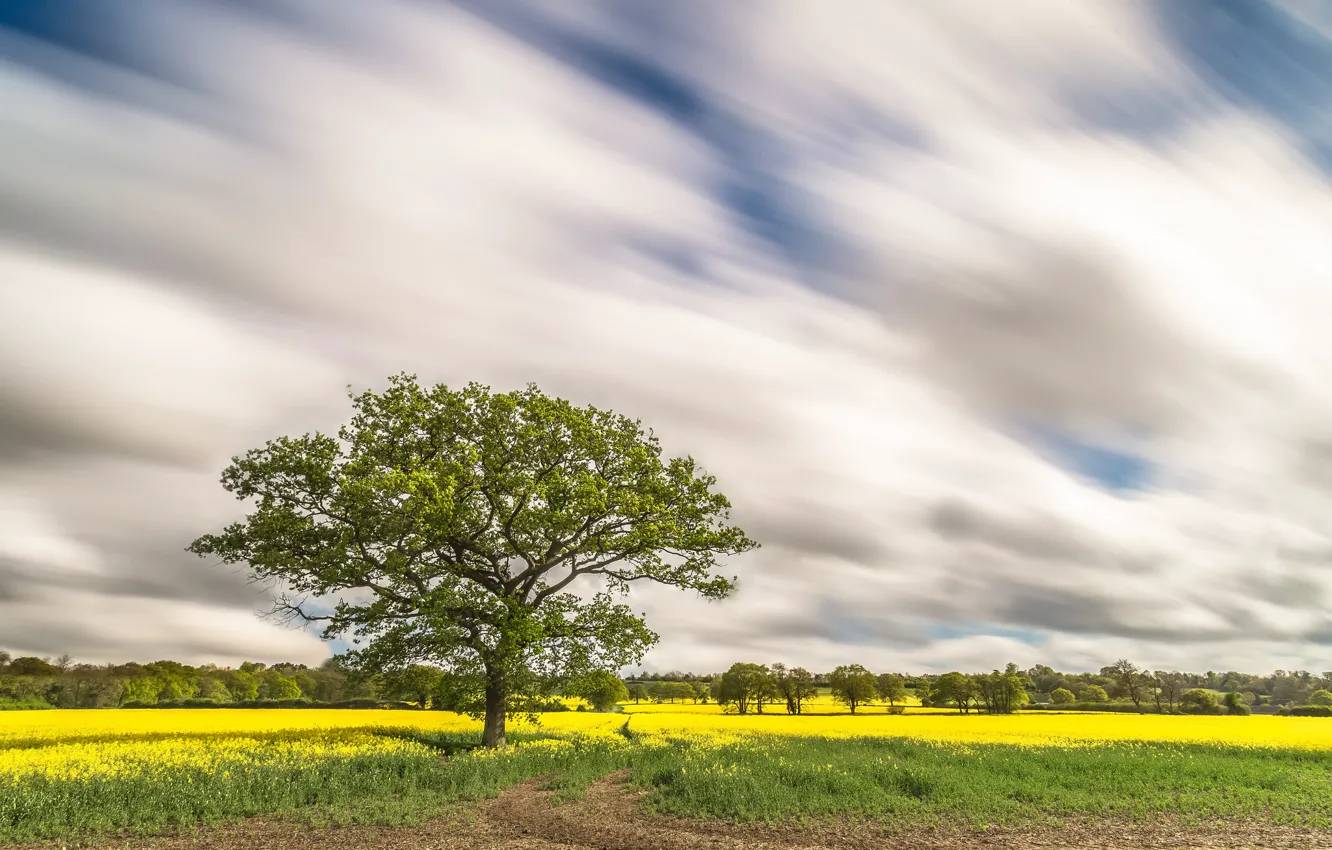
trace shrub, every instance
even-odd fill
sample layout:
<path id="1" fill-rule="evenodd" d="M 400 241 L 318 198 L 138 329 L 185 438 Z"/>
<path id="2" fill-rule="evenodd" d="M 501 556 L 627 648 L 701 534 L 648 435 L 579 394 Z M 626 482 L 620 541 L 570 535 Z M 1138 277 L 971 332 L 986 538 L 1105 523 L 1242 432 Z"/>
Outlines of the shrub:
<path id="1" fill-rule="evenodd" d="M 1062 705 L 1073 703 L 1075 700 L 1075 696 L 1070 690 L 1063 688 L 1057 688 L 1051 694 L 1051 700 L 1053 704 Z"/>
<path id="2" fill-rule="evenodd" d="M 1075 702 L 1055 705 L 1029 704 L 1022 706 L 1022 710 L 1071 711 L 1083 711 L 1109 713 L 1131 713 L 1140 714 L 1157 712 L 1154 706 L 1145 705 L 1140 708 L 1128 703 L 1102 702 Z"/>
<path id="3" fill-rule="evenodd" d="M 1108 696 L 1104 688 L 1099 685 L 1093 684 L 1086 687 L 1083 691 L 1081 697 L 1081 701 L 1092 702 L 1107 702 Z"/>
<path id="4" fill-rule="evenodd" d="M 1332 706 L 1332 692 L 1325 689 L 1319 689 L 1310 694 L 1308 701 L 1308 705 L 1313 706 Z"/>
<path id="5" fill-rule="evenodd" d="M 1243 695 L 1237 692 L 1229 692 L 1222 699 L 1228 713 L 1233 715 L 1246 716 L 1250 714 L 1250 709 L 1248 705 L 1245 701 Z"/>
<path id="6" fill-rule="evenodd" d="M 52 709 L 55 707 L 40 699 L 33 697 L 20 699 L 0 698 L 0 711 L 27 710 L 41 710 Z"/>
<path id="7" fill-rule="evenodd" d="M 1180 707 L 1184 712 L 1194 714 L 1213 714 L 1218 712 L 1219 708 L 1216 698 L 1211 692 L 1201 689 L 1191 689 L 1181 695 L 1179 702 Z"/>
<path id="8" fill-rule="evenodd" d="M 589 703 L 598 711 L 608 711 L 620 702 L 626 701 L 630 698 L 625 684 L 612 672 L 605 670 L 594 670 L 575 682 L 570 689 L 568 695 L 581 697 Z M 685 685 L 691 697 L 693 693 L 692 687 Z"/>
<path id="9" fill-rule="evenodd" d="M 1332 706 L 1316 705 L 1305 705 L 1291 708 L 1282 713 L 1292 716 L 1313 717 L 1332 717 Z"/>

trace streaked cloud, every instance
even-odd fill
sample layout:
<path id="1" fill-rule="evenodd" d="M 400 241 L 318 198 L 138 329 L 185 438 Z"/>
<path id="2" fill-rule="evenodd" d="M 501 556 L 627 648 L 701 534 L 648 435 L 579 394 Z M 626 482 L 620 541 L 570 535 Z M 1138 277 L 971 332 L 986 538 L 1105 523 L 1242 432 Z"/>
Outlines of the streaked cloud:
<path id="1" fill-rule="evenodd" d="M 103 2 L 96 16 L 0 13 L 0 315 L 0 647 L 85 658 L 319 659 L 322 644 L 254 617 L 263 595 L 236 572 L 194 561 L 182 547 L 237 511 L 215 480 L 226 458 L 279 433 L 337 426 L 345 413 L 344 385 L 371 386 L 404 368 L 429 381 L 525 384 L 644 417 L 672 451 L 694 453 L 720 480 L 745 528 L 767 545 L 739 564 L 741 592 L 718 605 L 650 589 L 639 600 L 663 638 L 648 666 L 708 669 L 736 659 L 919 669 L 1043 662 L 1095 667 L 1124 654 L 1154 667 L 1316 668 L 1329 640 L 1329 413 L 1332 205 L 1316 112 L 1323 90 L 1306 80 L 1275 104 L 1270 80 L 1332 65 L 1332 51 L 1308 9 L 1251 4 L 1236 65 L 1219 69 L 1207 6 L 1016 2 L 979 13 L 973 4 L 685 4 L 667 11 L 591 2 L 562 5 L 385 3 L 363 7 L 269 0 L 252 4 Z M 1306 39 L 1296 68 L 1271 45 L 1298 32 Z"/>

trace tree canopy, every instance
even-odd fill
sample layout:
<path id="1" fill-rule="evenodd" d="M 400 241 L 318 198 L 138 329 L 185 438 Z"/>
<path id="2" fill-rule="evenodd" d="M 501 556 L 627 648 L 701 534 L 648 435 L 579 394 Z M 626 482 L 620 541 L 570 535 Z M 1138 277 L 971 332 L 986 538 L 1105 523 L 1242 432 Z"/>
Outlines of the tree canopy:
<path id="1" fill-rule="evenodd" d="M 275 614 L 323 624 L 325 638 L 351 637 L 348 664 L 378 671 L 404 669 L 415 663 L 436 666 L 453 676 L 463 709 L 485 714 L 485 744 L 504 746 L 506 713 L 511 697 L 544 693 L 592 669 L 618 669 L 637 662 L 658 637 L 620 599 L 636 581 L 657 582 L 720 600 L 733 590 L 734 580 L 718 574 L 721 557 L 745 552 L 757 545 L 729 521 L 730 504 L 690 456 L 664 459 L 658 439 L 636 419 L 548 396 L 535 386 L 500 394 L 482 385 L 421 387 L 414 376 L 397 375 L 385 391 L 351 395 L 353 417 L 335 436 L 316 433 L 275 439 L 233 460 L 222 474 L 222 486 L 253 507 L 244 520 L 193 541 L 190 552 L 248 566 L 254 577 L 282 585 Z"/>
<path id="2" fill-rule="evenodd" d="M 877 684 L 875 676 L 861 664 L 840 665 L 830 673 L 828 679 L 833 697 L 847 706 L 853 715 L 858 706 L 871 701 L 877 696 Z"/>
<path id="3" fill-rule="evenodd" d="M 734 709 L 741 714 L 747 714 L 749 709 L 771 691 L 773 687 L 770 672 L 766 666 L 752 663 L 736 662 L 724 673 L 715 679 L 712 697 L 720 705 Z"/>
<path id="4" fill-rule="evenodd" d="M 978 693 L 978 688 L 974 680 L 959 672 L 953 671 L 942 675 L 935 679 L 931 692 L 931 697 L 935 704 L 939 705 L 954 704 L 961 713 L 969 713 L 973 703 Z"/>
<path id="5" fill-rule="evenodd" d="M 784 664 L 776 663 L 771 666 L 771 673 L 779 696 L 785 698 L 787 714 L 802 714 L 804 700 L 817 695 L 814 676 L 811 672 L 801 667 L 789 668 Z"/>
<path id="6" fill-rule="evenodd" d="M 897 703 L 905 700 L 908 695 L 904 678 L 901 674 L 889 673 L 883 673 L 876 678 L 876 689 L 880 698 L 888 702 L 890 707 L 895 707 Z"/>
<path id="7" fill-rule="evenodd" d="M 618 703 L 629 699 L 630 695 L 623 681 L 609 671 L 595 670 L 586 674 L 576 681 L 569 690 L 569 695 L 583 697 L 596 711 L 609 711 Z"/>

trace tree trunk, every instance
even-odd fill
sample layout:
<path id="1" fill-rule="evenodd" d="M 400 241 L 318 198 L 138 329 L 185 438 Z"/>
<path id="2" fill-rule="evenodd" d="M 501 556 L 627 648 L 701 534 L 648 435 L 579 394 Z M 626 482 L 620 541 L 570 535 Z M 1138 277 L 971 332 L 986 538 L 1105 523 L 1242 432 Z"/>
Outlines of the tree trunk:
<path id="1" fill-rule="evenodd" d="M 506 735 L 506 693 L 503 684 L 497 677 L 488 676 L 485 692 L 485 716 L 483 732 L 483 746 L 490 748 L 503 748 L 507 746 Z"/>

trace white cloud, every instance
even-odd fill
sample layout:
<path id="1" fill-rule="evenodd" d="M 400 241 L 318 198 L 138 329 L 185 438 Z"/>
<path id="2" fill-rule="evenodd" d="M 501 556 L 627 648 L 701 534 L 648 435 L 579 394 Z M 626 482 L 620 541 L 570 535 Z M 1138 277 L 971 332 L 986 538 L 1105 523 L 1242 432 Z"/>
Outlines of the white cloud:
<path id="1" fill-rule="evenodd" d="M 0 565 L 9 564 L 14 571 L 31 578 L 40 578 L 52 574 L 82 576 L 100 571 L 100 559 L 96 550 L 68 537 L 49 514 L 16 493 L 0 490 Z"/>
<path id="2" fill-rule="evenodd" d="M 329 656 L 328 648 L 312 634 L 260 621 L 253 611 L 177 600 L 168 605 L 156 598 L 109 597 L 81 591 L 67 591 L 28 599 L 18 604 L 0 600 L 0 619 L 5 625 L 5 645 L 16 653 L 50 657 L 75 649 L 79 660 L 92 663 L 123 663 L 126 659 L 155 660 L 163 656 L 185 663 L 222 663 L 237 665 L 246 659 L 270 663 L 281 660 L 316 665 Z"/>
<path id="3" fill-rule="evenodd" d="M 156 31 L 153 60 L 193 84 L 179 89 L 106 68 L 110 99 L 0 64 L 9 140 L 0 151 L 0 218 L 14 233 L 0 251 L 0 390 L 5 471 L 51 516 L 46 531 L 5 541 L 11 561 L 98 562 L 104 578 L 93 590 L 24 579 L 22 607 L 0 608 L 0 645 L 92 657 L 317 656 L 313 638 L 259 622 L 240 578 L 203 570 L 179 550 L 236 510 L 212 479 L 224 458 L 274 434 L 336 425 L 346 412 L 339 388 L 407 369 L 430 381 L 525 383 L 645 418 L 673 452 L 691 452 L 719 477 L 741 523 L 767 545 L 737 564 L 742 591 L 715 605 L 652 589 L 635 601 L 665 638 L 649 664 L 710 669 L 740 658 L 828 667 L 847 661 L 911 668 L 990 668 L 1010 660 L 1094 668 L 1124 654 L 1154 666 L 1313 667 L 1327 639 L 1329 454 L 1321 389 L 1332 370 L 1332 291 L 1322 285 L 1332 194 L 1282 131 L 1215 101 L 1132 6 L 1023 4 L 992 13 L 942 4 L 833 16 L 796 3 L 717 14 L 714 37 L 655 57 L 779 155 L 770 178 L 801 191 L 809 223 L 848 252 L 825 291 L 746 231 L 717 193 L 735 157 L 634 99 L 464 12 L 385 3 L 370 20 L 332 10 L 326 23 L 356 35 L 338 43 L 294 33 L 240 13 L 181 6 L 137 22 Z M 1022 435 L 1032 423 L 1144 456 L 1154 465 L 1148 491 L 1118 496 L 1057 465 Z M 1141 138 L 1087 118 L 1086 105 L 1179 104 L 1172 122 Z M 572 14 L 563 23 L 614 40 L 616 27 Z"/>

